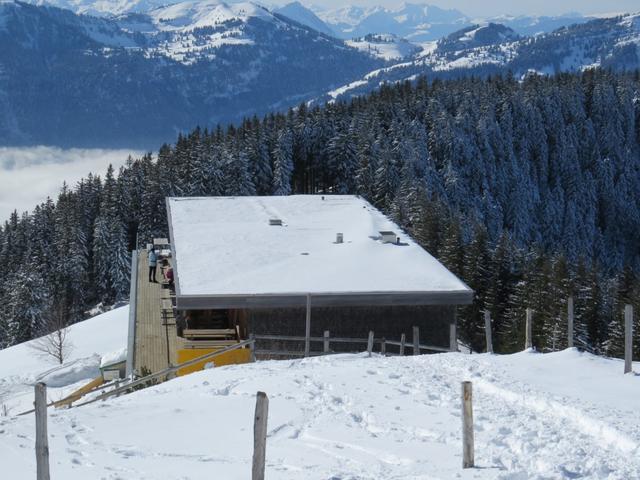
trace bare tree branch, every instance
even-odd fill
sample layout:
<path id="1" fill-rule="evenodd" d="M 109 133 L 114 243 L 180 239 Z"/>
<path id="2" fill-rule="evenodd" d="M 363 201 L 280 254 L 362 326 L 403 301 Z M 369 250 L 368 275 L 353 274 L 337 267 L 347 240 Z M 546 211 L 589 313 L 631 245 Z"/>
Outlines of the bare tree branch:
<path id="1" fill-rule="evenodd" d="M 41 357 L 50 359 L 52 358 L 56 360 L 58 364 L 63 364 L 73 350 L 73 346 L 69 338 L 69 331 L 67 323 L 67 318 L 64 307 L 60 306 L 54 310 L 48 318 L 45 328 L 48 333 L 32 342 L 30 346 Z"/>

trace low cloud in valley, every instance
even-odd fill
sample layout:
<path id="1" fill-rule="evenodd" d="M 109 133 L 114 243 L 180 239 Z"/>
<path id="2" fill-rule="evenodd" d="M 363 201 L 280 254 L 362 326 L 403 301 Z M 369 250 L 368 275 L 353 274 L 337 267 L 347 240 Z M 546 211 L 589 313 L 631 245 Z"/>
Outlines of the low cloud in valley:
<path id="1" fill-rule="evenodd" d="M 0 147 L 0 217 L 0 221 L 4 223 L 14 209 L 19 212 L 30 211 L 49 196 L 55 199 L 64 181 L 71 186 L 89 173 L 104 175 L 110 162 L 116 169 L 125 163 L 129 155 L 140 156 L 141 152 L 129 150 L 79 149 L 62 149 L 54 147 L 39 146 L 22 148 Z"/>

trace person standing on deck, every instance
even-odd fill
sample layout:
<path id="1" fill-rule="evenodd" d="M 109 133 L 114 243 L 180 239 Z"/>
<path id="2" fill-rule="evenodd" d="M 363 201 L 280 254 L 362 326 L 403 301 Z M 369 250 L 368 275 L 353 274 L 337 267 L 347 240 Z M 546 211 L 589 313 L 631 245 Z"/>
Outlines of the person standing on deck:
<path id="1" fill-rule="evenodd" d="M 152 282 L 157 283 L 156 277 L 157 261 L 157 255 L 154 248 L 152 248 L 149 252 L 148 256 L 149 272 L 149 282 Z"/>

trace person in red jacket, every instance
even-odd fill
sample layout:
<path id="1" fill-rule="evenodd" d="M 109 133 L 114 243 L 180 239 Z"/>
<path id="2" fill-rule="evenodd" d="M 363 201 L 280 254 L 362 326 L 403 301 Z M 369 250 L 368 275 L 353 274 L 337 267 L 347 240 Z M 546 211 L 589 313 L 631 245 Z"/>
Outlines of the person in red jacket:
<path id="1" fill-rule="evenodd" d="M 174 284 L 174 276 L 173 269 L 170 265 L 166 270 L 165 273 L 165 277 L 168 283 L 169 288 L 173 288 Z"/>

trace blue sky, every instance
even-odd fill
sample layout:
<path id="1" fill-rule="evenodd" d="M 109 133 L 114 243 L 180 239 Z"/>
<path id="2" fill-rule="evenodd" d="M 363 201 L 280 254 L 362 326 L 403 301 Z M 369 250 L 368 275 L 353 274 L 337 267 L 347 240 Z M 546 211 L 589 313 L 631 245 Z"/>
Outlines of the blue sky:
<path id="1" fill-rule="evenodd" d="M 452 0 L 448 1 L 434 0 L 407 0 L 408 3 L 428 3 L 444 8 L 456 8 L 468 15 L 477 16 L 491 16 L 503 14 L 526 14 L 557 15 L 569 12 L 579 12 L 585 14 L 620 12 L 640 12 L 640 0 L 522 0 L 518 1 L 510 0 Z M 302 3 L 312 3 L 328 7 L 335 8 L 350 4 L 366 6 L 381 5 L 388 7 L 398 6 L 402 4 L 402 0 L 303 0 Z M 289 3 L 290 0 L 281 0 L 277 3 Z"/>

